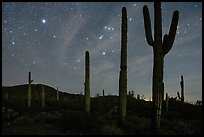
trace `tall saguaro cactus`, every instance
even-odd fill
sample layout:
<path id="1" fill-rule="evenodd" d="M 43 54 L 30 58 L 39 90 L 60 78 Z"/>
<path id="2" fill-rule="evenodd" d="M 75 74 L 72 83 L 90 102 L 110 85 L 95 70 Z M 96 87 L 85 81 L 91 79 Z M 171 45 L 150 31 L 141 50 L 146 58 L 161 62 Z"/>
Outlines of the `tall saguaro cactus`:
<path id="1" fill-rule="evenodd" d="M 85 112 L 89 113 L 90 111 L 90 64 L 89 53 L 90 52 L 86 51 L 85 56 L 85 95 L 84 93 L 85 97 Z"/>
<path id="2" fill-rule="evenodd" d="M 42 97 L 41 95 L 42 99 L 41 98 L 42 101 L 42 109 L 44 109 L 45 105 L 45 93 L 44 86 L 42 84 L 41 87 L 42 95 L 41 93 Z"/>
<path id="3" fill-rule="evenodd" d="M 31 72 L 29 72 L 28 83 L 28 108 L 30 108 L 31 104 L 32 97 L 31 92 L 31 82 L 32 84 L 33 80 L 31 80 Z"/>
<path id="4" fill-rule="evenodd" d="M 179 17 L 179 13 L 178 10 L 174 11 L 172 20 L 170 28 L 169 34 L 165 34 L 163 37 L 163 42 L 162 39 L 162 24 L 161 7 L 161 3 L 159 2 L 155 2 L 154 5 L 154 41 L 152 37 L 151 24 L 150 17 L 148 7 L 145 5 L 143 8 L 144 23 L 146 35 L 147 42 L 149 45 L 153 47 L 153 53 L 154 51 L 153 59 L 154 57 L 153 70 L 153 83 L 152 90 L 153 94 L 152 101 L 153 99 L 152 115 L 152 119 L 151 124 L 152 128 L 157 130 L 160 126 L 160 122 L 162 103 L 162 98 L 164 93 L 163 90 L 163 74 L 164 58 L 165 56 L 170 50 L 172 48 L 176 33 L 178 22 Z"/>
<path id="5" fill-rule="evenodd" d="M 122 123 L 125 121 L 126 113 L 126 105 L 127 89 L 127 12 L 125 7 L 123 7 L 122 10 L 122 22 L 121 33 L 122 33 L 121 40 L 121 61 L 120 68 L 119 85 L 119 122 Z"/>

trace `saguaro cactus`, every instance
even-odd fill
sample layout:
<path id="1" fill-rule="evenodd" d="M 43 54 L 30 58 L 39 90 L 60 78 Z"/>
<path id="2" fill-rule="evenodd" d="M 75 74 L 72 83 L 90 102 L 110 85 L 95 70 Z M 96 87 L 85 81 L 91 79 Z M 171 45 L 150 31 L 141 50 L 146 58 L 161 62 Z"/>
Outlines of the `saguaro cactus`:
<path id="1" fill-rule="evenodd" d="M 90 52 L 86 51 L 85 56 L 85 95 L 84 93 L 85 97 L 85 112 L 89 113 L 90 111 L 90 64 L 89 53 Z"/>
<path id="2" fill-rule="evenodd" d="M 168 112 L 168 106 L 169 98 L 168 93 L 166 93 L 166 112 Z"/>
<path id="3" fill-rule="evenodd" d="M 160 125 L 160 120 L 162 104 L 162 98 L 164 93 L 163 90 L 163 74 L 164 58 L 165 56 L 170 50 L 172 48 L 176 33 L 178 22 L 179 17 L 179 13 L 178 10 L 174 11 L 172 20 L 170 28 L 169 34 L 165 34 L 162 42 L 162 24 L 161 7 L 161 3 L 159 2 L 155 2 L 154 5 L 154 41 L 152 37 L 151 24 L 148 7 L 145 5 L 143 8 L 144 23 L 146 35 L 147 43 L 151 46 L 153 47 L 154 57 L 153 55 L 154 60 L 153 67 L 153 83 L 152 90 L 153 94 L 152 99 L 153 103 L 152 112 L 152 118 L 151 125 L 153 129 L 158 129 Z"/>
<path id="4" fill-rule="evenodd" d="M 182 103 L 182 108 L 183 110 L 184 102 L 184 85 L 183 76 L 181 76 L 180 87 L 181 85 L 181 97 L 179 93 L 180 92 L 177 92 L 179 100 L 180 99 Z"/>
<path id="5" fill-rule="evenodd" d="M 103 96 L 105 96 L 104 93 L 104 89 L 103 92 Z"/>
<path id="6" fill-rule="evenodd" d="M 141 95 L 137 94 L 137 99 L 140 100 L 140 96 Z"/>
<path id="7" fill-rule="evenodd" d="M 31 82 L 32 84 L 33 80 L 31 80 L 31 72 L 29 72 L 28 83 L 28 109 L 31 105 L 32 96 L 31 93 Z"/>
<path id="8" fill-rule="evenodd" d="M 57 93 L 56 91 L 57 95 L 57 102 L 59 99 L 59 95 L 58 86 L 57 88 Z"/>
<path id="9" fill-rule="evenodd" d="M 184 85 L 183 76 L 181 76 L 181 82 L 180 80 L 181 90 L 181 101 L 184 102 Z"/>
<path id="10" fill-rule="evenodd" d="M 125 121 L 126 111 L 126 105 L 127 89 L 127 12 L 125 7 L 123 7 L 122 10 L 122 22 L 121 33 L 122 33 L 121 40 L 121 61 L 120 68 L 119 85 L 119 123 L 123 123 Z"/>
<path id="11" fill-rule="evenodd" d="M 45 86 L 41 85 L 41 90 L 42 92 L 41 96 L 42 94 L 41 98 L 42 96 L 42 109 L 44 109 L 45 105 L 45 92 L 44 87 Z"/>

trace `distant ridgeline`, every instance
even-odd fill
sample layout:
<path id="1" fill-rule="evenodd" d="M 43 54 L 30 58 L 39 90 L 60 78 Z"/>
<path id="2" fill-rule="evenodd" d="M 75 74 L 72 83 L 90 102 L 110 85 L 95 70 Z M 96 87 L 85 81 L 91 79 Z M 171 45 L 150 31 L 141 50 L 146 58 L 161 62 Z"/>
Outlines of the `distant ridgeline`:
<path id="1" fill-rule="evenodd" d="M 31 92 L 32 97 L 32 101 L 31 99 L 32 104 L 31 107 L 36 105 L 36 103 L 39 104 L 42 102 L 42 86 L 44 86 L 45 95 L 45 99 L 44 99 L 46 103 L 45 105 L 49 105 L 49 103 L 54 102 L 58 102 L 56 101 L 60 100 L 60 102 L 71 102 L 67 104 L 74 104 L 74 103 L 83 105 L 83 96 L 80 94 L 72 94 L 64 92 L 58 91 L 58 90 L 46 85 L 40 84 L 31 84 L 32 94 Z M 4 106 L 6 102 L 13 102 L 17 104 L 20 104 L 26 107 L 27 107 L 28 97 L 28 84 L 24 84 L 26 85 L 20 85 L 8 87 L 4 86 L 2 86 L 2 100 Z M 74 107 L 76 107 L 75 105 Z"/>

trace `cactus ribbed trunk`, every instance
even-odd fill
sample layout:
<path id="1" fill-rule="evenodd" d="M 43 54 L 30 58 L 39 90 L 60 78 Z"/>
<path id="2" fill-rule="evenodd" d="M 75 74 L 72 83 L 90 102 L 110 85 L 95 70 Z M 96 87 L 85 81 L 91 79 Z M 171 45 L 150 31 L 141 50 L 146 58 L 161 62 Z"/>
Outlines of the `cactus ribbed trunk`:
<path id="1" fill-rule="evenodd" d="M 124 123 L 126 115 L 126 105 L 127 89 L 127 12 L 125 7 L 123 7 L 122 10 L 122 25 L 121 29 L 122 33 L 121 40 L 121 61 L 120 68 L 119 85 L 119 117 L 120 115 L 119 123 Z"/>
<path id="2" fill-rule="evenodd" d="M 154 18 L 155 16 L 154 23 L 154 39 L 153 41 L 151 29 L 151 24 L 148 7 L 146 5 L 143 7 L 144 23 L 147 41 L 148 44 L 153 47 L 153 71 L 152 92 L 152 102 L 153 100 L 152 107 L 152 114 L 151 125 L 153 130 L 157 133 L 158 130 L 160 126 L 160 122 L 162 107 L 162 103 L 164 96 L 164 90 L 163 75 L 164 59 L 165 55 L 169 52 L 173 45 L 174 40 L 175 38 L 178 21 L 179 15 L 178 11 L 174 11 L 172 21 L 170 28 L 169 34 L 165 34 L 162 42 L 162 24 L 161 7 L 161 3 L 159 2 L 155 2 L 154 5 Z"/>
<path id="3" fill-rule="evenodd" d="M 28 83 L 28 108 L 30 108 L 31 104 L 32 97 L 31 90 L 31 82 L 32 84 L 33 80 L 31 80 L 31 72 L 29 72 Z"/>
<path id="4" fill-rule="evenodd" d="M 41 101 L 42 105 L 42 109 L 46 108 L 45 107 L 45 92 L 44 87 L 45 86 L 41 85 L 41 89 L 42 93 L 41 92 L 42 97 L 41 95 L 42 99 L 41 97 L 42 103 Z"/>
<path id="5" fill-rule="evenodd" d="M 89 53 L 90 52 L 86 51 L 85 56 L 85 95 L 84 93 L 85 97 L 85 112 L 90 113 L 90 62 Z"/>

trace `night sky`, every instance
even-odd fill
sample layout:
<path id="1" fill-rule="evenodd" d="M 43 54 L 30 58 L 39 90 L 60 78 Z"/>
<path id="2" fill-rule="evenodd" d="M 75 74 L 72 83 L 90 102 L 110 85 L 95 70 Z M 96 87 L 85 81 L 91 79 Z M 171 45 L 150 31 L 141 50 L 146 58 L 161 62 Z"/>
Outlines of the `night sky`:
<path id="1" fill-rule="evenodd" d="M 57 88 L 61 91 L 77 94 L 84 93 L 85 69 L 85 51 L 89 50 L 90 58 L 90 76 L 91 96 L 95 96 L 97 93 L 102 94 L 103 88 L 106 94 L 118 95 L 119 91 L 119 83 L 121 36 L 121 11 L 123 6 L 127 7 L 128 23 L 128 91 L 133 90 L 136 94 L 144 95 L 146 99 L 150 98 L 152 94 L 153 48 L 146 43 L 142 8 L 145 4 L 149 7 L 151 22 L 153 30 L 154 12 L 153 3 L 107 2 L 87 2 L 72 3 L 70 2 L 57 3 L 35 2 L 24 3 L 26 2 L 8 3 L 3 2 L 2 5 L 2 86 L 9 86 L 19 85 L 28 83 L 28 71 L 32 73 L 33 84 L 45 84 Z M 164 75 L 165 91 L 172 97 L 176 97 L 178 90 L 180 93 L 180 76 L 184 75 L 185 101 L 191 102 L 198 100 L 202 100 L 202 3 L 185 2 L 174 2 L 170 3 L 164 2 L 162 5 L 162 11 L 163 35 L 169 32 L 170 25 L 174 9 L 179 11 L 179 24 L 173 47 L 165 57 L 164 68 Z"/>

